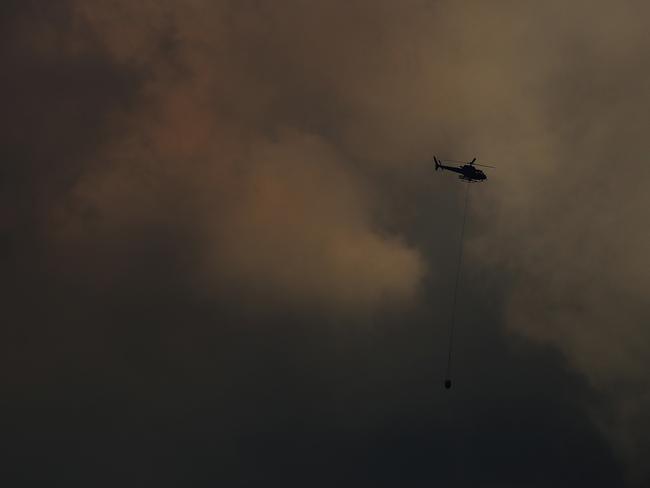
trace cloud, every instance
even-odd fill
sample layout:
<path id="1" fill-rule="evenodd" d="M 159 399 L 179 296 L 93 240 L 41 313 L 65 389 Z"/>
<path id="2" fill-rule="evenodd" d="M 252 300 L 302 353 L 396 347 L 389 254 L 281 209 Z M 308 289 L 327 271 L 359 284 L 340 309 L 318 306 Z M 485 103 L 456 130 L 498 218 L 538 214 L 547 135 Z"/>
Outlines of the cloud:
<path id="1" fill-rule="evenodd" d="M 390 236 L 373 223 L 373 209 L 360 175 L 351 168 L 351 157 L 318 132 L 299 123 L 302 99 L 313 95 L 300 93 L 292 58 L 301 50 L 300 43 L 270 52 L 264 42 L 282 42 L 283 17 L 263 21 L 261 12 L 234 5 L 194 2 L 181 12 L 173 2 L 140 3 L 116 2 L 109 4 L 83 2 L 76 7 L 77 21 L 89 27 L 114 62 L 144 73 L 136 100 L 129 106 L 120 106 L 112 115 L 112 122 L 123 130 L 92 156 L 94 163 L 86 166 L 72 189 L 55 211 L 52 228 L 60 247 L 68 250 L 77 244 L 91 250 L 91 242 L 128 240 L 138 235 L 138 229 L 154 225 L 170 227 L 194 242 L 192 263 L 204 287 L 216 286 L 222 292 L 236 289 L 240 298 L 248 288 L 256 295 L 353 311 L 370 309 L 388 299 L 412 300 L 424 268 L 421 256 L 397 236 Z M 321 82 L 317 73 L 304 72 L 305 91 Z M 116 255 L 116 261 L 129 262 L 124 256 Z M 318 112 L 309 116 L 316 120 L 323 115 Z M 317 53 L 308 53 L 313 64 Z"/>
<path id="2" fill-rule="evenodd" d="M 648 68 L 641 61 L 650 51 L 644 22 L 649 12 L 645 2 L 498 2 L 313 2 L 141 1 L 71 1 L 40 8 L 9 5 L 2 53 L 6 68 L 0 95 L 9 117 L 2 121 L 3 172 L 1 229 L 11 236 L 2 243 L 14 258 L 13 269 L 22 273 L 24 297 L 51 293 L 32 283 L 68 283 L 128 295 L 154 287 L 165 270 L 192 293 L 259 306 L 266 303 L 353 316 L 393 304 L 413 304 L 420 296 L 425 274 L 433 283 L 448 257 L 422 247 L 447 235 L 453 216 L 441 218 L 429 199 L 449 190 L 449 180 L 431 180 L 430 153 L 457 158 L 483 157 L 498 162 L 487 183 L 473 190 L 468 262 L 488 271 L 506 297 L 485 297 L 485 301 L 505 302 L 505 332 L 556 348 L 602 397 L 585 406 L 642 480 L 649 430 L 648 298 L 647 153 Z"/>
<path id="3" fill-rule="evenodd" d="M 534 120 L 521 120 L 520 127 L 508 131 L 519 136 L 514 141 L 500 128 L 485 127 L 484 147 L 505 160 L 494 173 L 489 205 L 479 211 L 492 228 L 473 244 L 474 257 L 510 274 L 512 282 L 505 313 L 507 328 L 511 332 L 560 349 L 573 369 L 583 374 L 605 399 L 598 407 L 591 405 L 595 420 L 613 440 L 631 467 L 637 481 L 648 475 L 641 460 L 647 457 L 647 423 L 649 375 L 647 324 L 650 318 L 648 294 L 650 279 L 647 255 L 650 239 L 647 225 L 641 225 L 650 202 L 642 183 L 650 174 L 643 161 L 648 150 L 643 135 L 649 123 L 639 110 L 650 101 L 645 86 L 650 75 L 647 69 L 629 60 L 645 56 L 649 47 L 639 20 L 647 9 L 638 2 L 627 2 L 616 8 L 601 4 L 593 5 L 589 15 L 576 8 L 564 9 L 561 21 L 552 25 L 527 21 L 529 38 L 516 61 L 498 65 L 513 79 L 522 71 L 538 78 L 529 87 L 527 100 L 515 98 L 517 108 Z M 536 14 L 549 16 L 553 12 L 542 7 Z"/>

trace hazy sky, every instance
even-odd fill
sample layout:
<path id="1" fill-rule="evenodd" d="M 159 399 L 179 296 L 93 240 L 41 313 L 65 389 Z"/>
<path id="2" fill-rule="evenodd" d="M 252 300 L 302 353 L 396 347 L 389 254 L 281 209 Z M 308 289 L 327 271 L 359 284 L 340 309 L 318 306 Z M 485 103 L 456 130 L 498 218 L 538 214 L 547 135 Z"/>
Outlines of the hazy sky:
<path id="1" fill-rule="evenodd" d="M 0 338 L 2 486 L 144 486 L 457 487 L 645 486 L 650 480 L 650 239 L 649 212 L 650 4 L 644 1 L 349 1 L 61 0 L 56 2 L 4 0 L 0 7 L 0 102 L 0 249 L 3 316 Z M 442 387 L 465 186 L 454 174 L 433 172 L 431 156 L 495 162 L 486 182 L 471 186 L 457 324 L 453 390 Z"/>

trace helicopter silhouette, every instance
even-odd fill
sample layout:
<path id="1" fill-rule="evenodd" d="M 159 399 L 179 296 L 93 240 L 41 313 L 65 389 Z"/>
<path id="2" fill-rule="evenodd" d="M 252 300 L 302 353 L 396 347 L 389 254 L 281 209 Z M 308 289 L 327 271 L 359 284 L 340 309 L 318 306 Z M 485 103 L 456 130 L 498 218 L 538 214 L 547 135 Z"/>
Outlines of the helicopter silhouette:
<path id="1" fill-rule="evenodd" d="M 459 179 L 466 181 L 469 183 L 474 182 L 480 182 L 488 179 L 484 172 L 474 166 L 494 168 L 494 166 L 492 166 L 475 163 L 476 158 L 469 162 L 461 166 L 457 167 L 441 164 L 441 162 L 439 161 L 464 163 L 463 161 L 449 160 L 439 160 L 434 156 L 435 167 L 436 171 L 440 169 L 455 172 L 460 174 Z"/>

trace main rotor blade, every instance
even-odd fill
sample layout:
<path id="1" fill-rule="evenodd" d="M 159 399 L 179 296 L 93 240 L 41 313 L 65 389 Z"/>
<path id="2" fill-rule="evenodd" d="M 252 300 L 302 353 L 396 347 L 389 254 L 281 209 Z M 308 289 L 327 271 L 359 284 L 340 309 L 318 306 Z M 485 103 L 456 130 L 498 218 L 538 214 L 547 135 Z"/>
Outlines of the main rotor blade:
<path id="1" fill-rule="evenodd" d="M 470 164 L 470 162 L 468 161 L 457 160 L 445 159 L 440 159 L 437 161 L 442 162 L 450 162 L 466 164 Z M 473 165 L 487 167 L 495 169 L 497 168 L 495 166 L 487 165 L 488 164 L 475 163 L 474 161 Z"/>

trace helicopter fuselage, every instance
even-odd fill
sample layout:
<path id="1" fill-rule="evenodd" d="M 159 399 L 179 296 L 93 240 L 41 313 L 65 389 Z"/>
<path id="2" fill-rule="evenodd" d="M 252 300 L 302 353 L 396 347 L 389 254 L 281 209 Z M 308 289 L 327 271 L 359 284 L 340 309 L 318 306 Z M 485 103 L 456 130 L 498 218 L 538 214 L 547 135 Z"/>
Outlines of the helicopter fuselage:
<path id="1" fill-rule="evenodd" d="M 441 169 L 450 171 L 455 172 L 460 174 L 459 178 L 463 180 L 470 181 L 482 181 L 487 179 L 487 178 L 484 172 L 476 168 L 470 164 L 466 164 L 460 167 L 446 166 L 448 165 L 438 164 L 438 168 Z"/>

